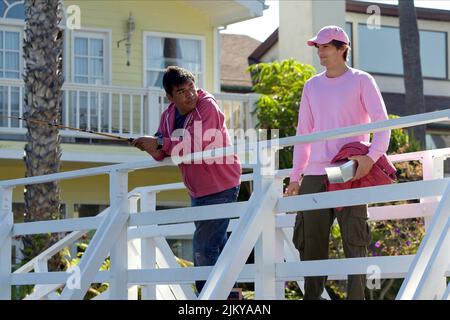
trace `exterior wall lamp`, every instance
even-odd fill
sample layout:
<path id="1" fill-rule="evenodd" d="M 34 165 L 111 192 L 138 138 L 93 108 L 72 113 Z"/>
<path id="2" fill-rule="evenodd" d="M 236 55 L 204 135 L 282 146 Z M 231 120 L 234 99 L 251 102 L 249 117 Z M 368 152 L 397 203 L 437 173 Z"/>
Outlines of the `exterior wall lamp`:
<path id="1" fill-rule="evenodd" d="M 127 23 L 127 30 L 125 34 L 125 37 L 117 42 L 117 47 L 119 48 L 121 42 L 125 41 L 125 45 L 127 58 L 126 66 L 130 66 L 131 45 L 131 38 L 135 30 L 135 21 L 130 11 L 130 14 Z"/>

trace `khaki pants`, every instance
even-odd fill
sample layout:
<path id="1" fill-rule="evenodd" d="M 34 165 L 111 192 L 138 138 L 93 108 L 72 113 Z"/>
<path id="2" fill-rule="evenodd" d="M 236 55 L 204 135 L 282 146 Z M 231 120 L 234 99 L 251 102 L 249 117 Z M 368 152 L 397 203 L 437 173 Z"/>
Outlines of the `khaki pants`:
<path id="1" fill-rule="evenodd" d="M 367 221 L 367 205 L 346 207 L 339 211 L 332 209 L 326 209 L 306 211 L 297 213 L 293 237 L 293 243 L 300 253 L 301 261 L 318 260 L 328 259 L 329 253 L 329 243 L 330 229 L 336 217 L 340 227 L 343 243 L 344 253 L 346 258 L 367 257 L 367 247 L 371 241 L 370 230 Z M 325 275 L 320 277 L 305 277 L 305 287 L 304 300 L 319 299 L 324 289 L 327 278 Z M 365 275 L 348 275 L 347 299 L 356 299 L 363 300 L 366 279 Z M 317 193 L 326 191 L 325 184 L 326 175 L 318 176 L 305 176 L 300 187 L 300 194 L 306 194 Z"/>

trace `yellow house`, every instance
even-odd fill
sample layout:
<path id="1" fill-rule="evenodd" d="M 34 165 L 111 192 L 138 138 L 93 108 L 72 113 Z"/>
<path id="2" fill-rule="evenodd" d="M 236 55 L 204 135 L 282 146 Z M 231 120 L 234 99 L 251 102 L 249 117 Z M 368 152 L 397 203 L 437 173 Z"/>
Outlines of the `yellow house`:
<path id="1" fill-rule="evenodd" d="M 83 1 L 63 1 L 65 17 L 60 26 L 64 29 L 64 64 L 65 84 L 63 88 L 62 121 L 63 125 L 131 137 L 155 133 L 160 115 L 167 103 L 161 84 L 162 72 L 168 65 L 180 65 L 192 71 L 196 75 L 197 85 L 217 94 L 220 89 L 220 44 L 219 29 L 227 25 L 262 15 L 265 8 L 264 1 L 201 1 L 191 0 L 169 1 Z M 21 121 L 5 117 L 23 115 L 22 47 L 24 16 L 23 1 L 0 1 L 0 180 L 20 178 L 24 177 L 24 164 L 25 126 Z M 61 130 L 62 142 L 62 172 L 122 162 L 148 160 L 148 155 L 125 144 L 96 136 L 68 130 Z M 66 217 L 79 217 L 97 214 L 101 208 L 109 203 L 108 177 L 95 177 L 61 182 L 62 215 Z M 253 128 L 250 112 L 254 99 L 253 95 L 215 94 L 226 115 L 228 128 Z M 140 186 L 181 181 L 177 167 L 164 168 L 136 172 L 129 175 L 130 189 Z M 190 201 L 186 192 L 182 190 L 158 194 L 157 206 L 172 207 L 189 205 Z M 15 189 L 13 195 L 15 218 L 20 221 L 23 210 L 23 190 Z"/>

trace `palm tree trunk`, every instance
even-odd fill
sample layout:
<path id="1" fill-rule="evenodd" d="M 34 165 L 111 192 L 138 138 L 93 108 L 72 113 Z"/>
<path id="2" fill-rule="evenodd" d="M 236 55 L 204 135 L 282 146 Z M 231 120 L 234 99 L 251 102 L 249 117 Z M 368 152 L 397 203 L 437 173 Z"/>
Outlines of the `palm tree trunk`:
<path id="1" fill-rule="evenodd" d="M 24 78 L 25 87 L 24 102 L 25 107 L 24 118 L 49 122 L 58 123 L 60 119 L 60 109 L 62 94 L 63 77 L 62 72 L 63 34 L 58 25 L 62 17 L 62 8 L 60 0 L 25 0 L 25 36 L 23 50 L 25 63 Z M 30 177 L 60 172 L 60 139 L 57 128 L 33 123 L 27 121 L 27 129 L 24 161 L 26 166 L 26 177 Z M 52 182 L 36 185 L 26 185 L 25 190 L 25 221 L 51 220 L 59 218 L 60 203 L 59 194 L 59 187 L 57 182 Z M 24 240 L 28 257 L 33 256 L 49 245 L 52 238 L 47 237 L 48 242 L 40 236 L 41 240 L 37 241 L 37 237 L 29 237 Z"/>
<path id="2" fill-rule="evenodd" d="M 405 93 L 405 103 L 408 114 L 416 114 L 426 112 L 423 85 L 420 54 L 420 41 L 416 13 L 413 0 L 400 0 L 398 6 L 399 10 L 400 34 L 403 62 Z M 413 138 L 419 141 L 424 148 L 425 142 L 426 127 L 423 125 L 414 127 L 412 131 Z"/>

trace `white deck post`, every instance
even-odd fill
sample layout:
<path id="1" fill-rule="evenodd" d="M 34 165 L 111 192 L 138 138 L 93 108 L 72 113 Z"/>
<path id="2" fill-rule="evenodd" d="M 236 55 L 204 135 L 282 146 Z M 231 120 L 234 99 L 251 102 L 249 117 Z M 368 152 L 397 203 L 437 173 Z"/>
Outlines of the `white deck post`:
<path id="1" fill-rule="evenodd" d="M 135 239 L 133 240 L 129 240 L 127 245 L 128 247 L 128 269 L 139 269 L 141 265 L 140 262 L 140 239 Z M 132 195 L 129 199 L 129 205 L 130 213 L 137 213 L 138 205 L 138 201 L 139 199 L 137 195 Z M 138 300 L 138 285 L 128 286 L 128 300 Z"/>
<path id="2" fill-rule="evenodd" d="M 0 300 L 11 300 L 11 262 L 12 258 L 11 245 L 11 231 L 13 227 L 12 198 L 12 188 L 4 188 L 0 187 Z"/>
<path id="3" fill-rule="evenodd" d="M 450 218 L 448 218 L 445 226 L 433 251 L 431 258 L 426 267 L 426 268 L 413 299 L 418 299 L 422 300 L 425 299 L 429 300 L 446 299 L 446 291 L 447 287 L 446 282 L 446 273 L 448 269 L 450 258 Z"/>
<path id="4" fill-rule="evenodd" d="M 123 227 L 119 230 L 116 240 L 113 245 L 110 252 L 110 266 L 111 278 L 109 290 L 110 292 L 109 298 L 116 300 L 120 299 L 125 301 L 128 297 L 128 281 L 127 277 L 128 267 L 128 248 L 127 239 L 128 223 L 125 223 Z M 120 208 L 120 215 L 129 216 L 129 203 L 127 198 L 128 192 L 128 172 L 118 171 L 112 171 L 110 174 L 110 203 L 112 211 L 114 211 L 118 208 Z"/>
<path id="5" fill-rule="evenodd" d="M 273 211 L 270 215 L 268 214 L 265 220 L 262 232 L 258 239 L 254 249 L 255 263 L 255 299 L 260 300 L 271 300 L 276 299 L 277 294 L 276 285 L 275 262 L 276 264 L 276 235 L 275 212 Z M 275 163 L 275 149 L 267 148 L 262 148 L 260 142 L 258 153 L 259 155 L 258 160 L 259 162 L 254 171 L 255 178 L 254 183 L 254 192 L 261 194 L 270 184 L 274 183 Z M 282 196 L 282 182 L 276 181 L 276 189 L 275 193 L 277 198 Z"/>
<path id="6" fill-rule="evenodd" d="M 450 282 L 449 285 L 448 285 L 444 294 L 442 298 L 442 300 L 450 300 Z"/>
<path id="7" fill-rule="evenodd" d="M 141 244 L 141 269 L 154 269 L 156 262 L 156 249 L 155 242 L 150 238 L 140 238 Z M 146 192 L 141 195 L 140 206 L 141 212 L 150 212 L 156 210 L 156 192 Z M 156 284 L 148 284 L 141 287 L 141 300 L 156 300 Z"/>
<path id="8" fill-rule="evenodd" d="M 434 179 L 440 179 L 444 178 L 444 161 L 447 157 L 436 157 L 429 153 L 425 153 L 423 160 L 423 180 Z M 447 286 L 445 277 L 438 283 L 436 283 L 436 289 L 440 297 L 445 291 Z M 420 199 L 421 203 L 435 202 L 441 200 L 441 197 L 429 197 Z M 427 232 L 431 224 L 433 217 L 424 217 L 424 223 L 426 232 Z"/>
<path id="9" fill-rule="evenodd" d="M 422 163 L 423 169 L 423 180 L 440 179 L 444 178 L 444 161 L 447 157 L 435 157 L 430 153 L 425 153 L 423 157 Z M 429 197 L 427 198 L 421 198 L 420 201 L 421 203 L 434 202 L 439 202 L 442 197 Z M 431 222 L 432 217 L 425 217 L 425 229 L 427 230 Z"/>
<path id="10" fill-rule="evenodd" d="M 277 263 L 283 263 L 284 261 L 284 238 L 282 229 L 277 228 L 275 232 L 275 242 L 276 240 L 275 247 L 275 258 Z M 283 280 L 276 280 L 275 295 L 276 293 L 276 300 L 285 300 L 285 281 Z"/>
<path id="11" fill-rule="evenodd" d="M 444 286 L 442 291 L 442 285 L 433 282 L 434 286 L 432 289 L 427 283 L 434 279 L 429 270 L 436 267 L 436 260 L 440 261 L 436 256 L 436 252 L 447 240 L 442 236 L 445 236 L 444 232 L 448 232 L 447 228 L 450 217 L 450 185 L 447 185 L 437 209 L 433 216 L 429 229 L 426 233 L 412 262 L 398 294 L 396 300 L 405 300 L 431 298 L 429 295 L 431 289 L 435 296 L 443 296 L 446 290 Z M 443 283 L 446 278 L 442 275 Z M 439 277 L 439 274 L 435 274 L 434 277 Z M 442 266 L 438 266 L 440 269 Z"/>

